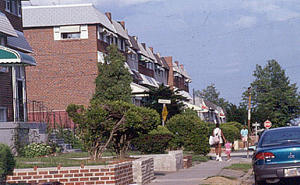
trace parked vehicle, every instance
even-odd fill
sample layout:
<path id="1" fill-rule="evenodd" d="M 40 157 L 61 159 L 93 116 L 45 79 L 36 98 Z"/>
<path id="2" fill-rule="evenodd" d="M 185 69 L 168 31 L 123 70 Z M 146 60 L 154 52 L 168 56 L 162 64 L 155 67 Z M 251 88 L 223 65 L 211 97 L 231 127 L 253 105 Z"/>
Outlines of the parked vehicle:
<path id="1" fill-rule="evenodd" d="M 255 177 L 255 184 L 258 185 L 268 183 L 276 183 L 282 180 L 291 178 L 300 178 L 300 127 L 281 127 L 283 128 L 278 128 L 267 130 L 262 134 L 255 150 L 252 160 L 253 169 Z M 299 183 L 299 179 L 297 180 Z"/>

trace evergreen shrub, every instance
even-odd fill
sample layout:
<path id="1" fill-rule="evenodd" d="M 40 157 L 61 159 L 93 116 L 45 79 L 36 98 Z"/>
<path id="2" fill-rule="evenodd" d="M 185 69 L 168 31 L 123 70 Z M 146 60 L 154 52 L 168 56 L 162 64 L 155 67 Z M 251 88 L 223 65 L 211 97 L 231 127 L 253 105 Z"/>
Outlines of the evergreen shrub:
<path id="1" fill-rule="evenodd" d="M 2 144 L 0 144 L 0 183 L 3 182 L 6 176 L 12 174 L 13 170 L 15 166 L 15 162 L 14 157 L 12 153 L 10 148 L 6 145 Z"/>
<path id="2" fill-rule="evenodd" d="M 149 134 L 142 135 L 133 141 L 133 144 L 136 149 L 145 154 L 160 154 L 165 153 L 166 149 L 169 147 L 169 143 L 173 137 L 173 135 L 167 128 L 162 126 L 158 126 L 157 129 L 155 129 L 149 132 Z"/>
<path id="3" fill-rule="evenodd" d="M 50 154 L 53 153 L 51 146 L 50 146 L 46 144 L 40 143 L 35 143 L 28 145 L 23 148 L 23 153 L 24 157 L 30 158 L 35 157 L 45 156 Z"/>

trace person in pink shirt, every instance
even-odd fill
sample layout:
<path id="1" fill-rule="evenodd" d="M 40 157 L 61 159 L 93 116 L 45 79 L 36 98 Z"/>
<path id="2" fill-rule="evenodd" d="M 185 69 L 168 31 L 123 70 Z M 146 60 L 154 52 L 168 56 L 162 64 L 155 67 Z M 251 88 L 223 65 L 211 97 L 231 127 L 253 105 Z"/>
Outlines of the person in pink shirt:
<path id="1" fill-rule="evenodd" d="M 225 145 L 225 152 L 227 155 L 227 161 L 230 161 L 231 159 L 230 153 L 231 155 L 232 142 L 231 144 L 228 140 Z"/>

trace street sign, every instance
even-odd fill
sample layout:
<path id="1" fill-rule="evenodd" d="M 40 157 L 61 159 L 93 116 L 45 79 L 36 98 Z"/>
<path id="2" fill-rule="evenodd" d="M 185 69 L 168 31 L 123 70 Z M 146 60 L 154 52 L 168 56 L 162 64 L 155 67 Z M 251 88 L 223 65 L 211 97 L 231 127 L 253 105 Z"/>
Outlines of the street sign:
<path id="1" fill-rule="evenodd" d="M 162 113 L 163 121 L 167 121 L 166 120 L 168 113 L 167 108 L 168 107 L 164 106 L 163 107 Z"/>
<path id="2" fill-rule="evenodd" d="M 165 104 L 171 104 L 171 100 L 162 99 L 158 99 L 158 103 Z"/>
<path id="3" fill-rule="evenodd" d="M 260 123 L 253 123 L 252 126 L 255 127 L 260 127 L 261 126 Z"/>
<path id="4" fill-rule="evenodd" d="M 272 125 L 271 121 L 267 120 L 264 122 L 264 126 L 267 130 L 268 129 L 272 127 Z"/>

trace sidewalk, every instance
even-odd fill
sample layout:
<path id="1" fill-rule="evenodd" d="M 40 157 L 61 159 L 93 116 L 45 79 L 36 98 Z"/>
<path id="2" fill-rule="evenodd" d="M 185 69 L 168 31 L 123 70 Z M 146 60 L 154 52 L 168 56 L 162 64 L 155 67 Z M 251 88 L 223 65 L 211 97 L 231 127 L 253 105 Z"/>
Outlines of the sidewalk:
<path id="1" fill-rule="evenodd" d="M 168 173 L 163 173 L 156 175 L 156 179 L 151 183 L 148 185 L 197 185 L 201 184 L 201 181 L 208 177 L 218 175 L 224 167 L 229 166 L 234 163 L 245 162 L 250 162 L 251 160 L 249 159 L 237 157 L 232 157 L 232 161 L 228 162 L 224 161 L 220 162 L 213 160 L 196 165 L 188 169 L 182 169 L 176 172 Z M 227 159 L 224 156 L 223 159 Z"/>

